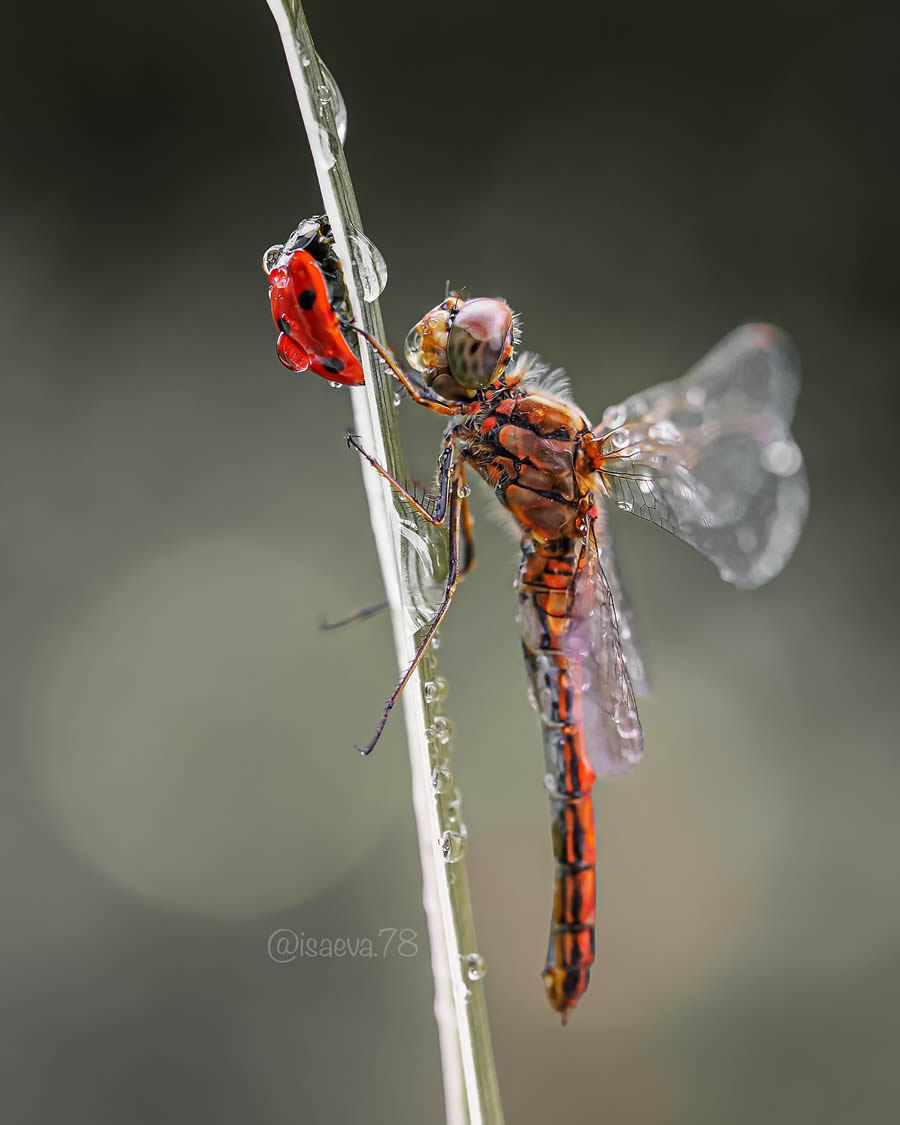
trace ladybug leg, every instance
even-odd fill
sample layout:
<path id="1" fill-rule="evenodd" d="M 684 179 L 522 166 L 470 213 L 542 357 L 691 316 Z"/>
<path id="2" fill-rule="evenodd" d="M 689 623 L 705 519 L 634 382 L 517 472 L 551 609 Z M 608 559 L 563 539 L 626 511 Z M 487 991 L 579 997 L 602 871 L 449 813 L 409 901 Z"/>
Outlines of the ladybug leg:
<path id="1" fill-rule="evenodd" d="M 447 509 L 451 477 L 453 470 L 453 455 L 454 435 L 449 435 L 444 440 L 444 446 L 438 464 L 438 494 L 432 511 L 428 510 L 419 499 L 398 481 L 363 448 L 354 434 L 350 433 L 346 436 L 348 445 L 362 455 L 379 474 L 384 477 L 396 492 L 407 500 L 415 510 L 434 526 L 442 526 Z"/>
<path id="2" fill-rule="evenodd" d="M 343 326 L 355 332 L 367 342 L 386 364 L 409 394 L 413 401 L 435 412 L 448 415 L 462 413 L 467 404 L 451 402 L 434 393 L 425 394 L 415 386 L 408 376 L 384 348 L 366 331 L 352 322 L 344 322 Z"/>
<path id="3" fill-rule="evenodd" d="M 369 754 L 375 746 L 383 731 L 395 703 L 409 681 L 438 629 L 450 605 L 460 576 L 459 565 L 459 546 L 460 514 L 464 498 L 460 493 L 461 484 L 458 473 L 455 473 L 451 483 L 448 505 L 449 509 L 449 566 L 443 599 L 418 648 L 409 667 L 403 675 L 386 703 L 374 736 L 365 747 L 356 747 L 364 755 Z"/>

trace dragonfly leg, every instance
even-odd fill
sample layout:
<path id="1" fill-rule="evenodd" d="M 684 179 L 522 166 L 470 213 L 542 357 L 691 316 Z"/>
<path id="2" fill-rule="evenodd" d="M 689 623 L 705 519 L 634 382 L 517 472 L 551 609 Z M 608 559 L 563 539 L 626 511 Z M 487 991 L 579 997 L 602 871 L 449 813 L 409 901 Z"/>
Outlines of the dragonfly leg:
<path id="1" fill-rule="evenodd" d="M 463 543 L 463 559 L 458 578 L 462 579 L 471 571 L 475 563 L 473 524 L 468 498 L 469 494 L 468 487 L 465 483 L 465 472 L 463 463 L 459 461 L 458 468 L 461 527 Z"/>
<path id="2" fill-rule="evenodd" d="M 384 601 L 365 607 L 364 607 L 352 614 L 335 622 L 321 621 L 318 628 L 323 631 L 327 631 L 340 628 L 356 621 L 363 620 L 385 610 L 389 607 L 389 602 Z"/>
<path id="3" fill-rule="evenodd" d="M 438 494 L 433 511 L 429 512 L 419 500 L 403 485 L 398 481 L 373 457 L 362 447 L 356 436 L 351 433 L 347 435 L 348 445 L 362 455 L 379 474 L 384 477 L 396 492 L 403 497 L 430 523 L 436 526 L 442 526 L 447 509 L 452 469 L 453 445 L 454 439 L 451 434 L 445 439 L 444 446 L 438 464 Z"/>
<path id="4" fill-rule="evenodd" d="M 451 603 L 459 578 L 459 537 L 460 509 L 464 499 L 459 492 L 459 477 L 457 473 L 451 484 L 449 502 L 449 566 L 443 599 L 416 652 L 410 665 L 401 678 L 385 705 L 383 714 L 373 737 L 365 747 L 356 747 L 364 756 L 373 750 L 383 731 L 395 703 L 411 678 L 434 635 L 438 629 Z"/>
<path id="5" fill-rule="evenodd" d="M 436 412 L 444 414 L 460 414 L 467 404 L 451 402 L 434 393 L 424 393 L 416 386 L 388 352 L 364 329 L 352 322 L 343 322 L 343 326 L 355 332 L 365 340 L 386 364 L 414 401 Z"/>

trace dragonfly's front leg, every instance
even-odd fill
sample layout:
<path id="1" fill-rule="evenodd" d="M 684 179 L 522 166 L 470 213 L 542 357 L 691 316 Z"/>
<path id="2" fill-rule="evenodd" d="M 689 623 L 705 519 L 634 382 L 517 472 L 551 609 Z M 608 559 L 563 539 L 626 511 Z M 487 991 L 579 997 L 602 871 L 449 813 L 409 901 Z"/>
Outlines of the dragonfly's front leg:
<path id="1" fill-rule="evenodd" d="M 360 326 L 352 322 L 342 322 L 342 326 L 357 333 L 361 337 L 368 342 L 371 347 L 381 358 L 408 393 L 414 402 L 438 413 L 450 415 L 462 413 L 463 404 L 447 400 L 433 392 L 424 392 L 413 384 L 408 375 L 379 342 Z"/>
<path id="2" fill-rule="evenodd" d="M 466 495 L 462 491 L 461 465 L 457 464 L 452 470 L 448 470 L 449 488 L 449 497 L 446 505 L 449 510 L 449 565 L 443 599 L 418 648 L 409 667 L 403 675 L 387 701 L 380 721 L 373 738 L 365 747 L 357 747 L 363 755 L 369 754 L 375 746 L 383 731 L 394 704 L 409 681 L 438 629 L 448 609 L 460 577 L 459 566 L 460 514 Z M 411 499 L 406 491 L 389 477 L 384 470 L 380 470 L 402 493 Z M 452 452 L 452 446 L 447 446 L 441 460 L 443 466 L 448 451 Z M 431 523 L 441 522 L 432 518 Z M 467 557 L 467 569 L 470 564 Z M 467 556 L 471 555 L 467 548 Z"/>
<path id="3" fill-rule="evenodd" d="M 451 433 L 445 437 L 443 450 L 438 462 L 438 494 L 433 511 L 429 512 L 417 498 L 362 447 L 355 435 L 348 433 L 347 440 L 349 446 L 359 452 L 380 475 L 385 478 L 396 492 L 403 497 L 430 523 L 435 526 L 442 526 L 447 509 L 450 483 L 453 466 L 453 455 L 454 437 Z"/>

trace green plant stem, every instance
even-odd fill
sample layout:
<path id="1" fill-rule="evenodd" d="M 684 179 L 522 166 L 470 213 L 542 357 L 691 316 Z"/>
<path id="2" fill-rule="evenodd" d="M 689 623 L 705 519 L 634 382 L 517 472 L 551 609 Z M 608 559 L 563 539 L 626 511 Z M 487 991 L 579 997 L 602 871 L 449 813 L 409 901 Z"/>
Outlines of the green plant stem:
<path id="1" fill-rule="evenodd" d="M 449 1125 L 500 1125 L 503 1119 L 490 1036 L 483 980 L 467 979 L 466 958 L 476 952 L 474 925 L 464 860 L 446 863 L 441 837 L 449 830 L 466 836 L 460 820 L 459 795 L 443 775 L 443 784 L 434 785 L 431 772 L 438 766 L 447 767 L 447 748 L 437 736 L 438 705 L 425 699 L 423 684 L 438 679 L 435 653 L 429 652 L 403 694 L 423 881 L 423 897 L 429 933 L 447 1118 Z M 330 99 L 319 96 L 324 86 L 318 58 L 299 0 L 267 0 L 280 32 L 337 250 L 341 258 L 355 320 L 383 344 L 384 334 L 378 301 L 363 298 L 365 265 L 355 238 L 363 229 Z M 390 606 L 399 669 L 408 668 L 435 600 L 435 584 L 446 571 L 447 533 L 431 527 L 410 509 L 373 470 L 364 464 L 363 476 L 374 537 Z M 399 479 L 406 479 L 395 421 L 393 379 L 367 347 L 361 347 L 366 386 L 351 391 L 355 426 L 364 446 Z M 372 761 L 360 769 L 376 768 Z"/>

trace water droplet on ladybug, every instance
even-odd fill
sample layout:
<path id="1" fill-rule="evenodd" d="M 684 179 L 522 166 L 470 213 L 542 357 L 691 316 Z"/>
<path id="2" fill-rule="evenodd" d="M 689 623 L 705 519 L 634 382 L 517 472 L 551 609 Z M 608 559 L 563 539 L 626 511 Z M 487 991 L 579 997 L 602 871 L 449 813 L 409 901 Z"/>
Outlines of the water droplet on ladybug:
<path id="1" fill-rule="evenodd" d="M 268 276 L 274 268 L 283 250 L 283 244 L 275 244 L 267 249 L 264 253 L 262 259 L 262 266 L 264 273 Z"/>

